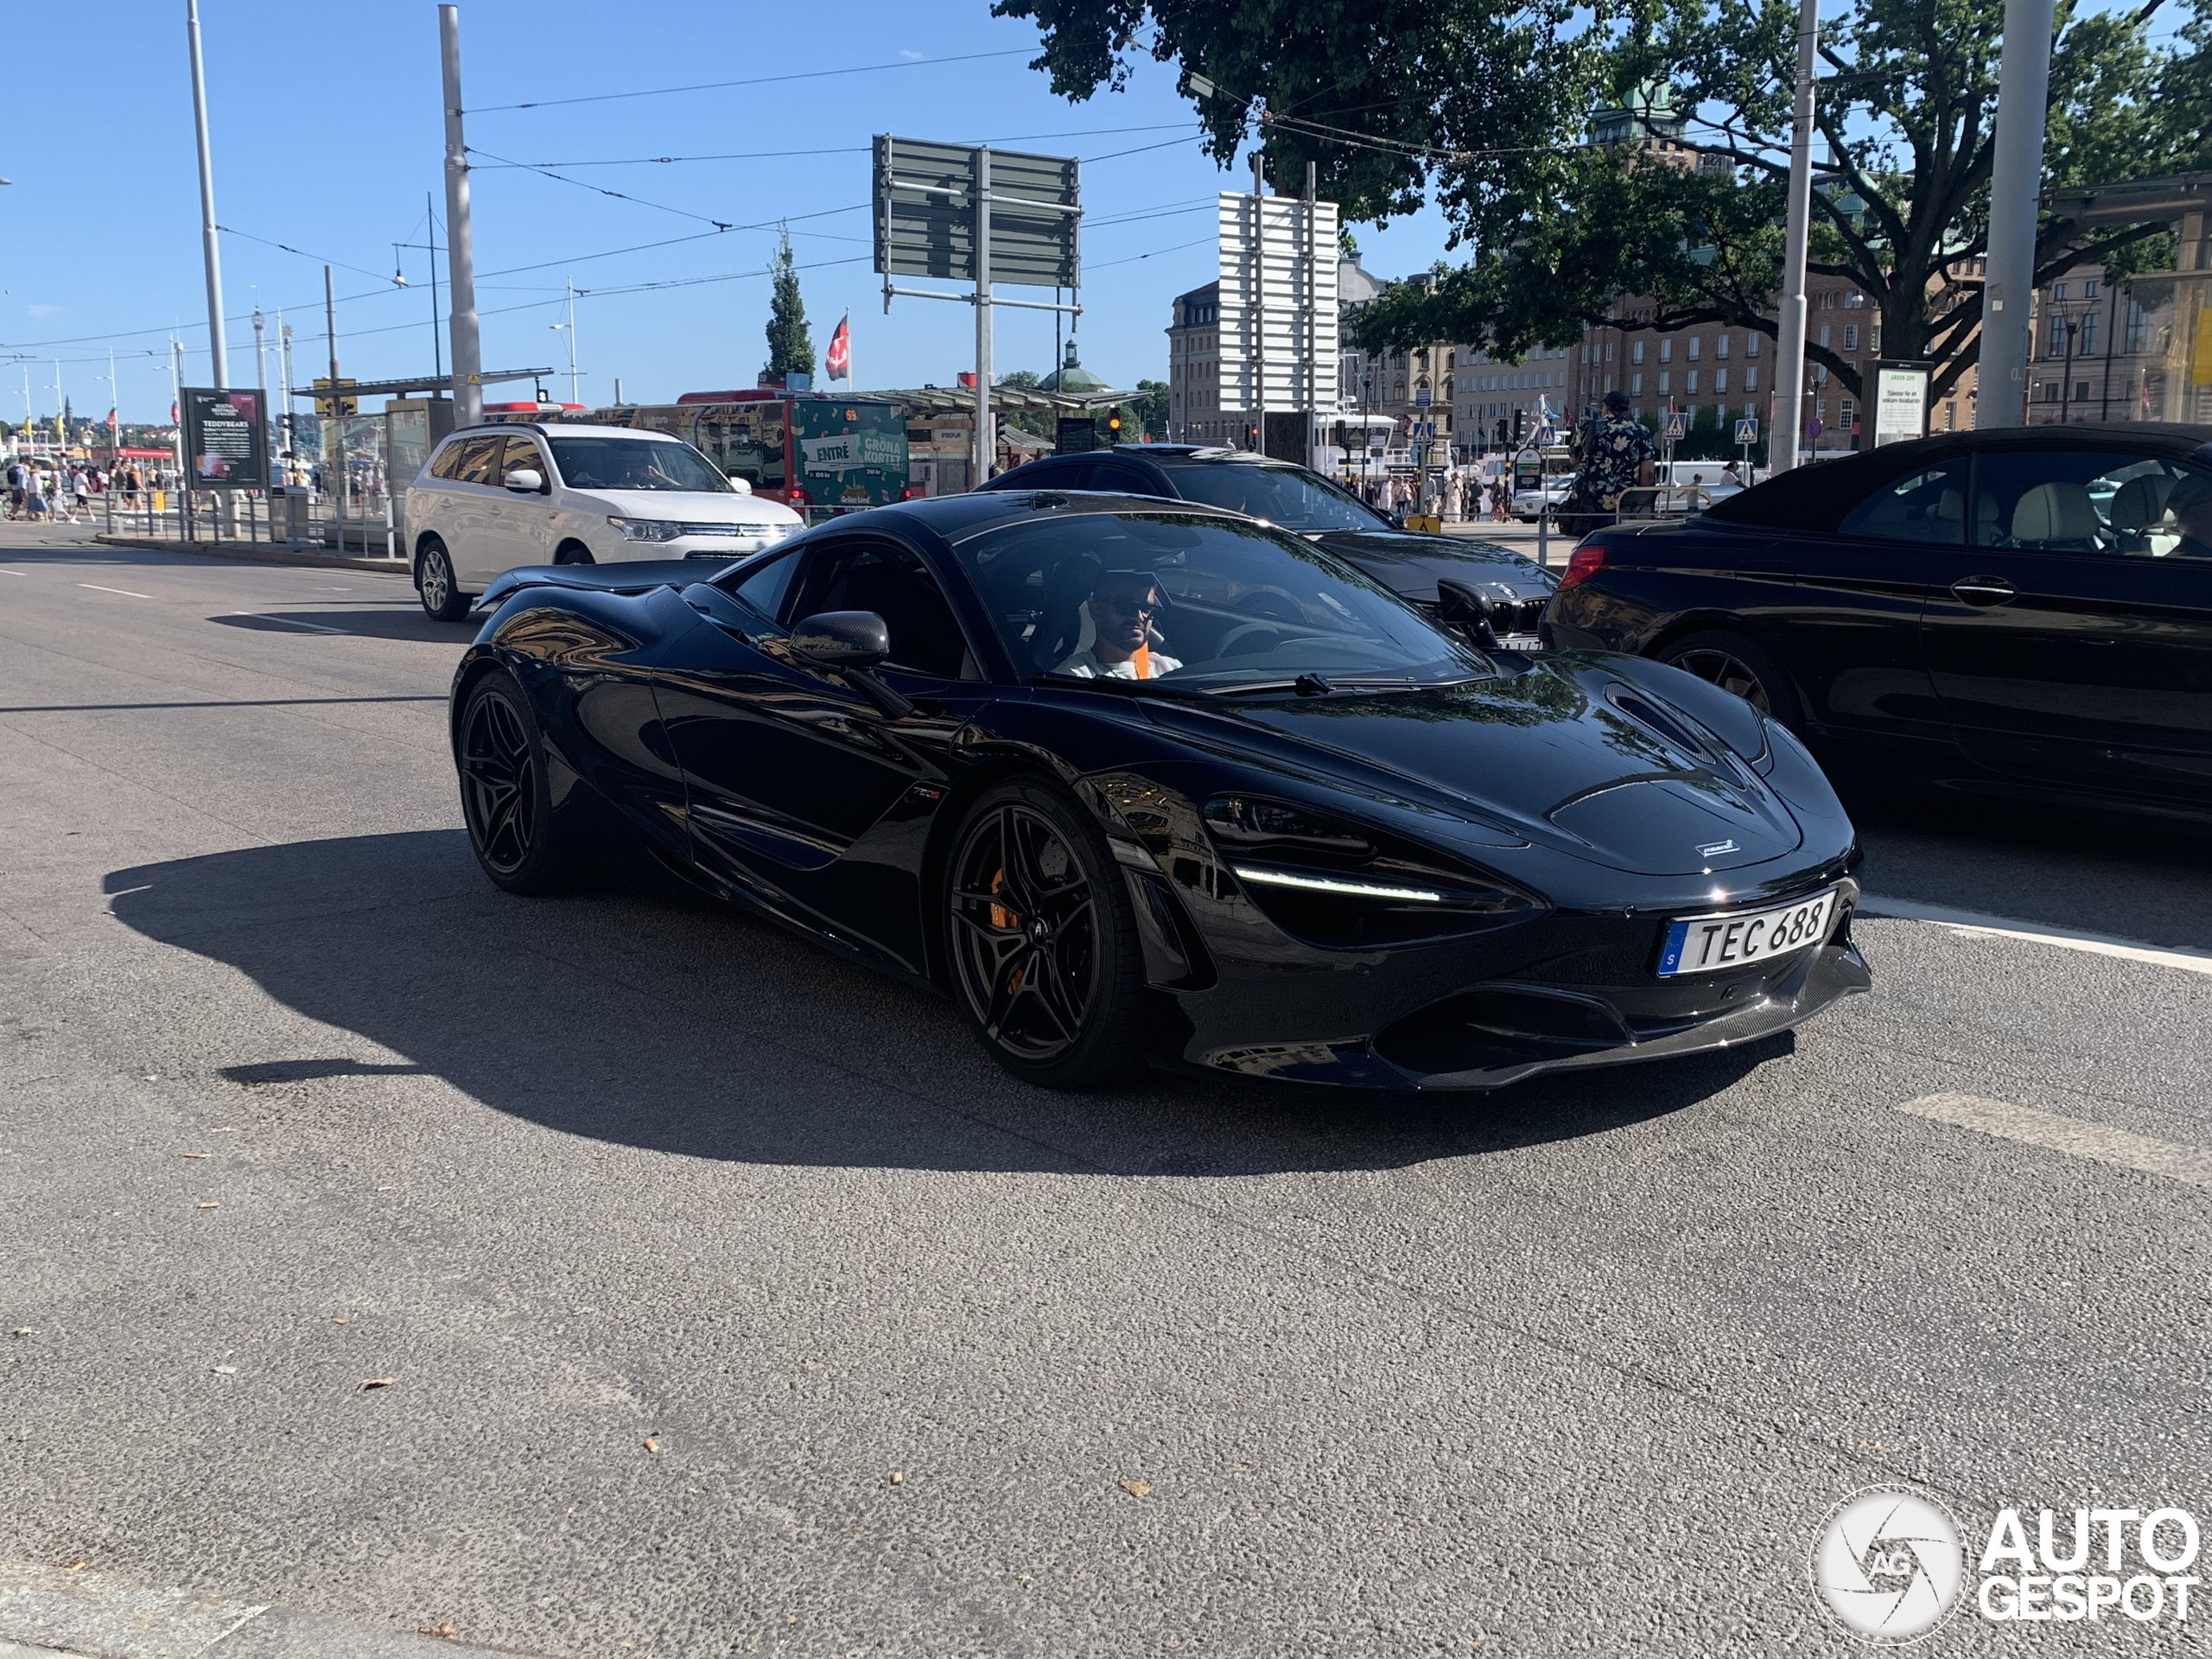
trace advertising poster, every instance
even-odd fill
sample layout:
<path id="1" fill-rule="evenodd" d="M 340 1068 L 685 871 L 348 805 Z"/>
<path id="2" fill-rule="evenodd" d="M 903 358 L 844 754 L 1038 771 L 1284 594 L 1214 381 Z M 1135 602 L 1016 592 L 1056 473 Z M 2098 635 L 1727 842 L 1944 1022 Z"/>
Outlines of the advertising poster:
<path id="1" fill-rule="evenodd" d="M 186 446 L 186 465 L 194 489 L 264 488 L 269 483 L 263 393 L 252 389 L 240 391 L 208 388 L 184 388 L 182 410 Z"/>

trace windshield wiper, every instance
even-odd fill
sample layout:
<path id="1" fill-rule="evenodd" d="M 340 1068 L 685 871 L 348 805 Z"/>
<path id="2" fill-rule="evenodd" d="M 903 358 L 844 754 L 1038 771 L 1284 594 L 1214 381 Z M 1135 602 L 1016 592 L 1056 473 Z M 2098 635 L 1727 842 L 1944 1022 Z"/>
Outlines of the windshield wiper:
<path id="1" fill-rule="evenodd" d="M 1179 700 L 1196 701 L 1206 695 L 1198 689 L 1186 684 L 1168 684 L 1157 680 L 1129 680 L 1110 676 L 1080 676 L 1049 671 L 1038 673 L 1033 683 L 1091 690 L 1109 690 L 1128 695 L 1164 696 Z"/>

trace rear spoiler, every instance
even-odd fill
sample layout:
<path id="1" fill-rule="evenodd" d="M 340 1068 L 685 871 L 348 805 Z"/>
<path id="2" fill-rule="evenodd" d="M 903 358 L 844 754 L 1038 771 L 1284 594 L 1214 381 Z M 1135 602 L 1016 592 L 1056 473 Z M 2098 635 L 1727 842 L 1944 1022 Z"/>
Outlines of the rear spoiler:
<path id="1" fill-rule="evenodd" d="M 474 607 L 480 612 L 493 611 L 516 593 L 535 587 L 637 595 L 664 587 L 681 588 L 716 576 L 738 560 L 691 559 L 627 562 L 607 564 L 527 566 L 511 569 L 493 579 Z"/>

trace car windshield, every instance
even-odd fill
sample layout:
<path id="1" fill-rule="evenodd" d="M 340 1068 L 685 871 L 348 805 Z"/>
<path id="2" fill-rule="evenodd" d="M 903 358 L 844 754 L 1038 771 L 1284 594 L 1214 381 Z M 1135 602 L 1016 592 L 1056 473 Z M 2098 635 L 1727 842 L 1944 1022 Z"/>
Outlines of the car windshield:
<path id="1" fill-rule="evenodd" d="M 1306 543 L 1268 527 L 1198 515 L 1166 512 L 1055 514 L 979 535 L 960 544 L 957 552 L 1014 662 L 1028 673 L 1082 678 L 1162 682 L 1168 687 L 1217 694 L 1288 688 L 1310 677 L 1319 687 L 1445 683 L 1489 676 L 1491 664 L 1362 574 Z"/>
<path id="2" fill-rule="evenodd" d="M 705 457 L 683 441 L 638 437 L 549 435 L 553 456 L 566 486 L 575 489 L 732 493 L 732 486 Z"/>
<path id="3" fill-rule="evenodd" d="M 1181 498 L 1242 513 L 1299 533 L 1387 527 L 1389 521 L 1347 493 L 1304 468 L 1281 464 L 1201 461 L 1166 466 Z"/>

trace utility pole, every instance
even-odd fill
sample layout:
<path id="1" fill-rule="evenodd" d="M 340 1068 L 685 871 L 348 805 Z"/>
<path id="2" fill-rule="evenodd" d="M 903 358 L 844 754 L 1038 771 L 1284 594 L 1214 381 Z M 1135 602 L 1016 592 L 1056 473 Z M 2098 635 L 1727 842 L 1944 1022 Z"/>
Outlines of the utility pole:
<path id="1" fill-rule="evenodd" d="M 344 440 L 344 429 L 335 332 L 334 274 L 332 267 L 326 264 L 325 273 L 330 430 L 334 442 L 326 446 L 326 454 L 334 459 L 335 478 L 326 478 L 327 493 L 334 489 L 334 518 L 339 528 L 337 550 L 342 556 L 345 547 L 343 526 L 348 493 Z"/>
<path id="2" fill-rule="evenodd" d="M 1267 441 L 1265 424 L 1267 408 L 1265 331 L 1265 284 L 1264 152 L 1256 146 L 1251 155 L 1253 213 L 1252 273 L 1253 278 L 1252 332 L 1249 357 L 1257 451 L 1265 455 Z"/>
<path id="3" fill-rule="evenodd" d="M 280 383 L 282 393 L 282 409 L 281 412 L 283 449 L 289 456 L 296 448 L 291 346 L 292 331 L 283 321 L 280 307 L 276 313 Z"/>
<path id="4" fill-rule="evenodd" d="M 1779 474 L 1796 465 L 1798 442 L 1802 436 L 1807 321 L 1807 271 L 1815 118 L 1815 80 L 1818 29 L 1816 0 L 1800 0 L 1795 110 L 1787 201 L 1786 244 L 1773 412 L 1770 437 L 1770 475 Z"/>
<path id="5" fill-rule="evenodd" d="M 996 451 L 992 411 L 993 337 L 991 250 L 990 152 L 987 146 L 976 149 L 974 176 L 976 351 L 976 406 L 974 484 L 978 486 L 990 477 Z"/>
<path id="6" fill-rule="evenodd" d="M 581 405 L 580 380 L 577 360 L 574 307 L 575 292 L 572 279 L 564 279 L 567 296 L 567 320 L 563 327 L 566 332 L 569 361 L 569 375 L 571 384 L 570 404 Z"/>
<path id="7" fill-rule="evenodd" d="M 449 318 L 456 423 L 463 426 L 480 423 L 482 416 L 480 341 L 474 291 L 468 176 L 461 102 L 458 6 L 443 3 L 438 8 L 444 108 L 445 168 L 451 296 Z"/>
<path id="8" fill-rule="evenodd" d="M 186 0 L 191 80 L 195 122 L 213 385 L 219 390 L 227 386 L 226 348 L 221 289 L 219 242 L 216 224 L 197 0 Z"/>
<path id="9" fill-rule="evenodd" d="M 257 304 L 251 318 L 254 333 L 259 421 L 262 427 L 262 440 L 265 453 L 269 441 L 269 413 L 266 400 L 265 324 L 263 313 Z"/>
<path id="10" fill-rule="evenodd" d="M 1974 423 L 1977 429 L 2017 427 L 2025 423 L 2026 373 L 2034 283 L 2034 257 L 2048 102 L 2050 62 L 2054 24 L 2054 0 L 2006 0 L 1991 181 L 1991 205 Z"/>

